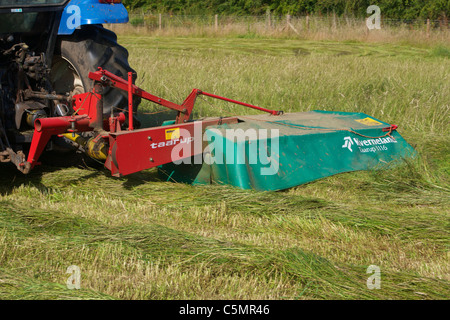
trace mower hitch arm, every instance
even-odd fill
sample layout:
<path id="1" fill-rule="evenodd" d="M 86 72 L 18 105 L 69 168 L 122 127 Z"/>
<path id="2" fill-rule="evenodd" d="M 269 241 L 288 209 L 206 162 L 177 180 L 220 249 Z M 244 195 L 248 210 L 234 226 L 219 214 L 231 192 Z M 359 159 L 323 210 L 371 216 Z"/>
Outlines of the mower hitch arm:
<path id="1" fill-rule="evenodd" d="M 112 86 L 128 93 L 128 104 L 131 115 L 133 109 L 133 105 L 132 96 L 134 95 L 170 109 L 178 111 L 176 122 L 178 124 L 186 122 L 189 120 L 197 96 L 202 95 L 251 108 L 261 111 L 269 113 L 273 115 L 279 115 L 283 114 L 283 111 L 271 110 L 235 100 L 202 91 L 198 89 L 194 89 L 181 105 L 171 102 L 151 94 L 133 84 L 132 83 L 132 73 L 128 72 L 128 81 L 125 80 L 115 75 L 110 72 L 99 67 L 98 71 L 89 73 L 89 78 L 93 80 L 101 83 L 106 86 Z M 130 114 L 129 125 L 131 131 L 133 128 L 133 122 L 132 117 Z"/>
<path id="2" fill-rule="evenodd" d="M 173 110 L 178 111 L 177 123 L 187 122 L 190 116 L 193 106 L 193 102 L 190 107 L 186 105 L 179 105 L 159 97 L 151 94 L 131 83 L 117 76 L 106 70 L 105 71 L 100 67 L 98 71 L 89 73 L 89 78 L 93 80 L 101 83 L 106 86 L 111 86 L 126 92 L 128 93 L 128 106 L 132 112 L 132 96 L 134 95 L 157 104 L 168 108 Z M 130 123 L 132 129 L 132 117 L 130 114 Z M 128 75 L 128 79 L 132 79 L 130 78 L 131 71 Z"/>
<path id="3" fill-rule="evenodd" d="M 58 117 L 37 119 L 35 121 L 35 129 L 27 161 L 23 166 L 25 169 L 24 173 L 28 173 L 29 170 L 34 168 L 38 163 L 37 161 L 44 150 L 48 142 L 53 135 L 58 135 L 67 132 L 74 133 L 76 132 L 91 131 L 90 124 L 90 118 L 85 115 L 81 115 L 77 116 Z"/>

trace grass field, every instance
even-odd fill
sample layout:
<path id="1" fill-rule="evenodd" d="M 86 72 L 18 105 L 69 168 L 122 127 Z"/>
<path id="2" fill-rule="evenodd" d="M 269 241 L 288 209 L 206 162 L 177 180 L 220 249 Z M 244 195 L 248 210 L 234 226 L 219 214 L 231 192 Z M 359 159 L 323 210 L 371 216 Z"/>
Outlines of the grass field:
<path id="1" fill-rule="evenodd" d="M 169 37 L 122 35 L 118 41 L 130 51 L 130 63 L 138 72 L 138 85 L 161 97 L 180 103 L 195 88 L 262 106 L 292 112 L 318 109 L 363 112 L 387 122 L 399 125 L 399 132 L 416 148 L 420 156 L 398 168 L 380 172 L 358 172 L 342 174 L 280 192 L 244 191 L 225 186 L 195 187 L 161 181 L 154 169 L 122 178 L 112 178 L 107 171 L 80 167 L 59 168 L 44 164 L 25 177 L 4 164 L 0 168 L 0 298 L 5 299 L 448 299 L 450 295 L 449 249 L 450 159 L 449 127 L 450 79 L 450 44 L 425 44 L 317 41 L 253 36 L 207 37 Z M 217 102 L 214 107 L 200 99 L 195 111 L 195 117 L 255 114 L 253 110 Z M 81 290 L 66 289 L 67 268 L 73 264 L 81 269 Z M 369 290 L 366 285 L 369 275 L 365 272 L 371 264 L 381 268 L 381 289 Z M 153 112 L 161 109 L 143 102 L 139 112 Z M 144 122 L 152 122 L 144 114 Z"/>

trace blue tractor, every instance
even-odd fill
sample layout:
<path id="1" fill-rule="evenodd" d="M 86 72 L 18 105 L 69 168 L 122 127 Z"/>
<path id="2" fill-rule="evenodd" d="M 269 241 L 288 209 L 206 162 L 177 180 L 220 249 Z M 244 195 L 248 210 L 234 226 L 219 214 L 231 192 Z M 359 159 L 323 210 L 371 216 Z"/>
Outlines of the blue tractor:
<path id="1" fill-rule="evenodd" d="M 128 62 L 128 51 L 117 43 L 117 36 L 111 31 L 104 28 L 103 23 L 124 23 L 128 21 L 128 13 L 120 0 L 0 0 L 0 162 L 11 162 L 17 166 L 23 161 L 32 138 L 34 123 L 37 118 L 60 116 L 70 114 L 71 96 L 92 90 L 92 84 L 88 76 L 89 72 L 94 71 L 101 67 L 123 78 L 130 72 L 134 72 Z M 110 114 L 112 109 L 127 109 L 127 95 L 119 90 L 110 90 L 103 92 L 104 115 Z M 46 147 L 55 149 L 80 148 L 65 138 L 56 138 Z M 21 172 L 25 169 L 17 167 Z"/>

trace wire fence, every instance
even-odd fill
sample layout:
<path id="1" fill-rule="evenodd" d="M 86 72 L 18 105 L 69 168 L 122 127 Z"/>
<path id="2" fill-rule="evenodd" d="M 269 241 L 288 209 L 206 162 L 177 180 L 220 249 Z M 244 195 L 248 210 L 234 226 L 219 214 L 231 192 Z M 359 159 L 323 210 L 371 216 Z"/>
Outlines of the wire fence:
<path id="1" fill-rule="evenodd" d="M 322 29 L 326 27 L 330 29 L 351 28 L 366 26 L 366 19 L 354 17 L 330 15 L 324 16 L 306 16 L 274 15 L 269 13 L 262 16 L 233 16 L 211 15 L 176 15 L 144 12 L 140 13 L 130 13 L 129 24 L 136 27 L 146 27 L 151 30 L 160 30 L 170 28 L 195 28 L 202 27 L 212 28 L 219 32 L 221 29 L 236 26 L 245 27 L 249 30 L 259 30 L 264 29 L 268 31 L 273 30 L 288 29 L 292 31 L 308 30 L 312 31 Z M 448 19 L 433 20 L 427 19 L 402 20 L 398 19 L 384 19 L 381 15 L 381 28 L 386 27 L 401 27 L 413 30 L 417 29 L 434 30 L 449 30 Z"/>
<path id="2" fill-rule="evenodd" d="M 391 19 L 384 19 L 381 15 L 380 30 L 368 28 L 367 19 L 359 17 L 339 16 L 333 14 L 320 16 L 304 16 L 274 15 L 269 12 L 265 15 L 259 16 L 196 15 L 178 15 L 143 12 L 134 12 L 129 14 L 129 24 L 109 24 L 108 28 L 118 33 L 128 34 L 132 33 L 137 34 L 177 36 L 220 36 L 235 35 L 242 36 L 295 37 L 314 40 L 333 40 L 342 41 L 349 40 L 366 41 L 410 41 L 415 42 L 432 41 L 446 44 L 450 42 L 450 29 L 447 18 L 438 20 L 422 19 L 407 20 Z"/>

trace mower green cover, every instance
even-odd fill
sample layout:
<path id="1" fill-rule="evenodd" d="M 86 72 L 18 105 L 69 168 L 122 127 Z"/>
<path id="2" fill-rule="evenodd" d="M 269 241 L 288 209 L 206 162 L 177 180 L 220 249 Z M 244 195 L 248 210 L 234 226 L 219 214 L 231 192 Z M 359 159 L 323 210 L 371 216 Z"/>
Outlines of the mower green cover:
<path id="1" fill-rule="evenodd" d="M 397 131 L 382 131 L 391 125 L 362 113 L 331 112 L 325 111 L 313 111 L 309 112 L 286 114 L 278 116 L 265 115 L 238 117 L 241 122 L 230 125 L 226 124 L 208 127 L 205 132 L 204 139 L 208 145 L 203 154 L 203 164 L 167 164 L 160 167 L 160 171 L 171 181 L 191 183 L 195 185 L 212 183 L 232 185 L 244 189 L 252 189 L 269 191 L 286 189 L 319 179 L 340 173 L 353 171 L 386 168 L 400 160 L 415 156 L 415 151 L 400 135 Z"/>

